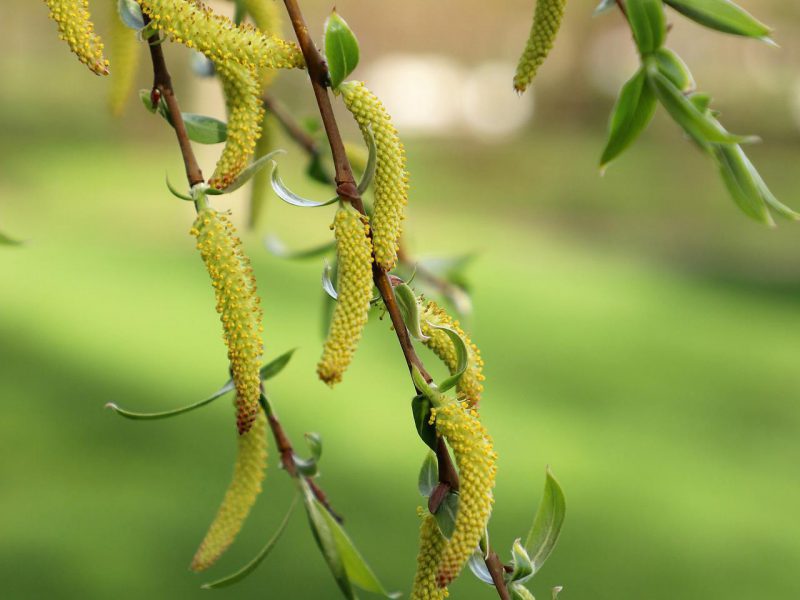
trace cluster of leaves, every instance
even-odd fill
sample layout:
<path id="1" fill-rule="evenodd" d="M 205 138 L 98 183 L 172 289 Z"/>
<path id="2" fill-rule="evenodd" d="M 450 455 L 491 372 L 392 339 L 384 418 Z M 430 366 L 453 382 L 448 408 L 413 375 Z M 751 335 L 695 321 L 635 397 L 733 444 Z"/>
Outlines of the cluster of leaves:
<path id="1" fill-rule="evenodd" d="M 783 204 L 775 197 L 742 149 L 743 144 L 755 142 L 759 138 L 734 134 L 726 130 L 718 120 L 718 113 L 712 109 L 710 96 L 697 90 L 695 82 L 687 65 L 674 51 L 665 46 L 668 30 L 665 4 L 709 29 L 770 42 L 770 29 L 741 8 L 727 0 L 628 0 L 625 4 L 628 21 L 641 58 L 641 66 L 634 76 L 624 85 L 611 115 L 609 137 L 600 162 L 603 169 L 629 147 L 651 122 L 659 103 L 695 145 L 712 158 L 728 191 L 741 210 L 750 217 L 765 224 L 773 225 L 770 209 L 787 219 L 798 220 L 800 215 Z M 597 9 L 601 12 L 617 4 L 612 0 L 605 0 Z"/>

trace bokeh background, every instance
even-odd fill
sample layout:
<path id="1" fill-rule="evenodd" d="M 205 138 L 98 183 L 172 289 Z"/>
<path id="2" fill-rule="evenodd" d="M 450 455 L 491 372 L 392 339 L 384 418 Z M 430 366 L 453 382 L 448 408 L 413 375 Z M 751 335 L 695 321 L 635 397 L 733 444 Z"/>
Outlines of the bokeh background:
<path id="1" fill-rule="evenodd" d="M 727 197 L 709 161 L 693 149 L 662 113 L 633 149 L 600 178 L 596 166 L 616 88 L 636 67 L 631 41 L 618 13 L 593 19 L 591 0 L 569 2 L 564 33 L 531 95 L 513 95 L 508 75 L 526 36 L 533 3 L 527 0 L 364 2 L 337 0 L 337 7 L 361 38 L 363 62 L 356 73 L 385 98 L 407 143 L 413 190 L 407 230 L 409 248 L 418 257 L 477 253 L 468 273 L 474 289 L 470 328 L 485 357 L 487 378 L 483 417 L 501 455 L 491 542 L 506 555 L 514 538 L 525 535 L 541 493 L 546 465 L 551 465 L 567 493 L 568 515 L 560 546 L 532 586 L 540 599 L 562 584 L 564 599 L 800 598 L 800 472 L 800 230 L 786 222 L 773 231 L 746 220 Z M 135 409 L 166 409 L 201 399 L 226 380 L 226 363 L 210 287 L 188 231 L 193 208 L 167 194 L 163 174 L 181 181 L 180 158 L 170 130 L 131 98 L 125 118 L 114 121 L 106 111 L 107 80 L 91 76 L 59 42 L 42 2 L 6 0 L 0 10 L 0 230 L 29 242 L 0 252 L 0 596 L 7 598 L 337 597 L 337 591 L 298 512 L 277 550 L 252 578 L 222 592 L 202 592 L 198 585 L 239 568 L 267 540 L 291 499 L 291 484 L 272 459 L 266 489 L 238 542 L 210 575 L 192 575 L 186 567 L 228 483 L 235 446 L 229 400 L 172 421 L 131 423 L 102 409 L 109 400 Z M 313 377 L 320 346 L 320 260 L 298 263 L 271 257 L 262 242 L 270 232 L 295 249 L 328 240 L 331 209 L 299 210 L 273 200 L 258 230 L 245 235 L 265 306 L 267 356 L 298 346 L 296 358 L 268 390 L 292 437 L 314 429 L 325 438 L 322 484 L 347 520 L 348 530 L 389 588 L 409 592 L 417 547 L 416 475 L 424 453 L 409 416 L 410 385 L 387 320 L 373 320 L 346 382 L 331 392 Z M 703 30 L 673 13 L 670 44 L 689 62 L 702 89 L 712 93 L 730 129 L 764 137 L 750 155 L 781 200 L 800 207 L 800 10 L 794 2 L 741 0 L 775 28 L 780 49 Z M 216 86 L 190 76 L 186 51 L 166 48 L 184 109 L 224 115 Z M 300 119 L 315 115 L 303 74 L 282 74 L 275 91 Z M 323 199 L 330 191 L 304 180 L 302 151 L 284 139 L 283 177 L 300 191 Z M 493 591 L 467 575 L 451 588 L 455 598 L 492 598 Z M 303 0 L 312 29 L 317 36 L 331 2 Z M 93 1 L 99 29 L 105 32 L 110 2 Z M 208 174 L 218 147 L 201 150 Z M 144 60 L 137 87 L 147 87 L 150 77 Z M 243 196 L 228 202 L 241 220 Z"/>

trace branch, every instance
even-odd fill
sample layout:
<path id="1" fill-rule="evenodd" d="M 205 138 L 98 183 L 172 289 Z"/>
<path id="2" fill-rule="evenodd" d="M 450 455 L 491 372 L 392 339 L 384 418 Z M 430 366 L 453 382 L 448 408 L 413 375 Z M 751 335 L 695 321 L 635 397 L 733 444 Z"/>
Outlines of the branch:
<path id="1" fill-rule="evenodd" d="M 349 202 L 360 213 L 365 214 L 363 203 L 357 188 L 328 92 L 329 77 L 327 65 L 310 37 L 307 25 L 296 0 L 284 0 L 294 30 L 305 61 L 320 114 L 328 139 L 334 162 L 336 190 L 341 200 Z M 409 370 L 416 366 L 427 382 L 431 382 L 432 378 L 425 368 L 415 351 L 395 298 L 391 282 L 385 270 L 373 260 L 373 279 L 387 309 Z M 447 486 L 452 490 L 458 489 L 458 477 L 445 443 L 441 438 L 437 446 L 437 459 L 439 463 L 440 488 Z M 502 576 L 492 577 L 501 600 L 509 600 L 510 596 Z M 499 561 L 494 553 L 490 551 L 486 567 L 496 572 Z"/>

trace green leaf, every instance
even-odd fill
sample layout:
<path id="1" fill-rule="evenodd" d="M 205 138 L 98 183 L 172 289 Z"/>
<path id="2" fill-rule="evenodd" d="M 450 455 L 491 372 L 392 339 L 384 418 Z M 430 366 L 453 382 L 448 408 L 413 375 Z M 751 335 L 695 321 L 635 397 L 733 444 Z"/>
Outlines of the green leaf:
<path id="1" fill-rule="evenodd" d="M 151 114 L 155 114 L 158 107 L 152 102 L 152 90 L 148 89 L 139 89 L 139 97 L 141 101 L 144 106 Z"/>
<path id="2" fill-rule="evenodd" d="M 484 583 L 491 585 L 495 585 L 489 571 L 485 564 L 484 556 L 481 551 L 477 550 L 470 558 L 468 562 L 468 566 L 475 577 Z"/>
<path id="3" fill-rule="evenodd" d="M 724 129 L 720 124 L 709 115 L 700 111 L 675 85 L 656 68 L 647 68 L 648 80 L 659 100 L 671 116 L 675 122 L 679 124 L 689 136 L 702 145 L 709 143 L 735 144 L 755 141 L 757 138 L 732 134 Z"/>
<path id="4" fill-rule="evenodd" d="M 430 423 L 431 409 L 431 402 L 429 398 L 423 394 L 419 394 L 412 399 L 412 411 L 416 429 L 421 439 L 431 450 L 435 451 L 437 444 L 437 433 L 434 425 Z"/>
<path id="5" fill-rule="evenodd" d="M 107 403 L 104 407 L 112 410 L 122 417 L 133 420 L 157 420 L 176 416 L 198 409 L 211 403 L 226 394 L 234 390 L 234 384 L 230 379 L 225 385 L 209 397 L 199 402 L 190 405 L 167 411 L 151 413 L 146 413 L 130 411 L 122 408 L 114 403 Z"/>
<path id="6" fill-rule="evenodd" d="M 288 250 L 283 242 L 276 236 L 270 234 L 264 238 L 264 244 L 268 251 L 275 256 L 289 260 L 299 260 L 316 258 L 330 254 L 336 249 L 336 241 L 329 242 L 303 250 L 292 251 Z"/>
<path id="7" fill-rule="evenodd" d="M 663 7 L 662 0 L 628 0 L 626 3 L 628 19 L 638 48 L 642 56 L 649 55 L 662 46 L 666 36 L 666 19 Z"/>
<path id="8" fill-rule="evenodd" d="M 748 37 L 764 39 L 769 37 L 771 30 L 768 26 L 762 23 L 742 8 L 728 0 L 663 0 L 671 7 L 703 26 L 726 33 Z"/>
<path id="9" fill-rule="evenodd" d="M 226 123 L 215 118 L 203 115 L 192 113 L 182 113 L 188 137 L 195 142 L 208 145 L 220 143 L 226 141 L 227 137 L 227 127 Z"/>
<path id="10" fill-rule="evenodd" d="M 526 550 L 522 545 L 518 537 L 512 546 L 512 572 L 510 576 L 511 581 L 524 581 L 530 578 L 534 573 L 534 568 L 533 563 Z"/>
<path id="11" fill-rule="evenodd" d="M 0 232 L 0 245 L 9 246 L 18 246 L 23 244 L 23 242 L 15 239 L 8 236 L 2 232 Z"/>
<path id="12" fill-rule="evenodd" d="M 172 185 L 168 174 L 166 174 L 165 177 L 168 190 L 176 197 L 182 200 L 187 201 L 194 201 L 194 198 L 188 195 L 181 193 L 177 188 Z"/>
<path id="13" fill-rule="evenodd" d="M 328 171 L 320 154 L 316 153 L 311 156 L 306 171 L 307 176 L 316 182 L 328 185 L 335 183 L 334 179 Z"/>
<path id="14" fill-rule="evenodd" d="M 143 16 L 139 4 L 134 0 L 118 0 L 117 5 L 117 11 L 120 18 L 125 26 L 136 31 L 140 31 L 145 25 Z"/>
<path id="15" fill-rule="evenodd" d="M 297 505 L 299 494 L 296 494 L 284 518 L 271 538 L 258 554 L 251 561 L 234 573 L 210 583 L 202 584 L 201 589 L 216 589 L 229 586 L 242 580 L 252 573 L 267 557 L 271 552 L 284 532 L 293 513 Z"/>
<path id="16" fill-rule="evenodd" d="M 555 547 L 559 537 L 565 516 L 565 499 L 561 487 L 548 467 L 546 473 L 546 480 L 543 497 L 540 504 L 531 529 L 526 539 L 525 546 L 533 564 L 534 572 L 538 572 L 552 552 Z"/>
<path id="17" fill-rule="evenodd" d="M 593 13 L 593 16 L 598 16 L 612 9 L 616 6 L 616 0 L 600 0 Z"/>
<path id="18" fill-rule="evenodd" d="M 466 343 L 458 332 L 448 327 L 443 326 L 439 326 L 429 323 L 431 327 L 445 332 L 453 343 L 456 353 L 457 358 L 455 371 L 437 386 L 439 392 L 443 393 L 454 387 L 462 377 L 468 365 L 468 349 Z"/>
<path id="19" fill-rule="evenodd" d="M 274 164 L 273 170 L 271 176 L 271 184 L 274 191 L 279 198 L 285 202 L 294 206 L 306 208 L 326 206 L 334 203 L 339 200 L 338 196 L 326 201 L 315 201 L 307 199 L 293 192 L 285 185 L 280 177 L 277 164 Z"/>
<path id="20" fill-rule="evenodd" d="M 419 473 L 418 482 L 418 488 L 422 497 L 429 497 L 438 484 L 438 465 L 436 456 L 433 452 L 429 452 L 426 456 Z"/>
<path id="21" fill-rule="evenodd" d="M 750 217 L 759 222 L 770 225 L 774 224 L 753 174 L 754 169 L 739 145 L 714 145 L 712 151 L 718 165 L 721 177 L 731 196 L 742 211 Z"/>
<path id="22" fill-rule="evenodd" d="M 296 350 L 297 349 L 291 349 L 260 368 L 260 377 L 261 381 L 266 381 L 275 377 L 287 366 Z"/>
<path id="23" fill-rule="evenodd" d="M 660 72 L 666 77 L 681 91 L 685 93 L 695 88 L 696 84 L 688 67 L 685 63 L 675 52 L 668 48 L 659 48 L 653 56 Z"/>
<path id="24" fill-rule="evenodd" d="M 322 280 L 322 287 L 325 292 L 328 296 L 334 300 L 338 300 L 338 293 L 333 283 L 331 275 L 332 271 L 331 265 L 326 261 L 323 269 Z"/>
<path id="25" fill-rule="evenodd" d="M 321 434 L 314 432 L 310 432 L 305 434 L 304 433 L 304 438 L 314 460 L 318 461 L 321 457 L 323 448 Z"/>
<path id="26" fill-rule="evenodd" d="M 535 600 L 533 594 L 525 587 L 521 584 L 517 583 L 512 583 L 509 588 L 511 595 L 511 600 Z"/>
<path id="27" fill-rule="evenodd" d="M 705 114 L 710 112 L 710 104 L 712 99 L 709 94 L 697 92 L 690 95 L 689 98 L 692 103 L 701 113 Z"/>
<path id="28" fill-rule="evenodd" d="M 334 10 L 325 22 L 324 33 L 325 56 L 328 66 L 332 88 L 337 89 L 344 80 L 353 72 L 359 61 L 359 43 L 348 25 Z"/>
<path id="29" fill-rule="evenodd" d="M 455 529 L 455 523 L 458 510 L 459 500 L 459 496 L 457 492 L 450 491 L 447 495 L 434 515 L 440 530 L 445 537 L 449 539 L 452 535 Z"/>
<path id="30" fill-rule="evenodd" d="M 405 324 L 410 334 L 417 340 L 427 340 L 428 336 L 424 335 L 421 328 L 420 313 L 416 295 L 406 283 L 403 283 L 398 285 L 394 286 L 393 290 Z"/>
<path id="31" fill-rule="evenodd" d="M 240 25 L 244 20 L 247 15 L 247 11 L 246 2 L 243 0 L 234 0 L 235 5 L 234 20 L 235 25 Z"/>
<path id="32" fill-rule="evenodd" d="M 642 68 L 623 87 L 612 113 L 609 128 L 609 138 L 601 158 L 601 170 L 632 144 L 635 140 L 646 128 L 654 115 L 657 103 L 655 95 L 647 82 L 646 70 Z"/>
<path id="33" fill-rule="evenodd" d="M 274 159 L 277 155 L 286 153 L 286 151 L 281 149 L 277 149 L 262 156 L 240 172 L 238 176 L 233 180 L 229 186 L 224 189 L 224 193 L 230 193 L 237 190 L 247 183 L 251 179 L 269 163 L 272 162 L 274 165 Z"/>

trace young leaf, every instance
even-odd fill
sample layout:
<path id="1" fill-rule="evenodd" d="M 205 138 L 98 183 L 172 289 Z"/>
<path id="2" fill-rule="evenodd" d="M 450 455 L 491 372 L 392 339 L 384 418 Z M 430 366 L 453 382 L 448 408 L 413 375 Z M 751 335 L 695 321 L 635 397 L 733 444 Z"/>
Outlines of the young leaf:
<path id="1" fill-rule="evenodd" d="M 359 61 L 359 44 L 348 24 L 334 10 L 325 22 L 324 31 L 325 56 L 328 66 L 332 89 L 337 89 L 344 80 L 353 72 Z"/>
<path id="2" fill-rule="evenodd" d="M 494 585 L 494 582 L 488 569 L 485 564 L 484 556 L 482 552 L 476 551 L 470 558 L 468 562 L 468 566 L 475 577 L 484 583 L 490 585 Z"/>
<path id="3" fill-rule="evenodd" d="M 266 381 L 278 375 L 289 363 L 296 349 L 291 349 L 260 368 L 260 377 L 261 381 Z"/>
<path id="4" fill-rule="evenodd" d="M 181 193 L 171 182 L 167 173 L 165 177 L 167 187 L 170 192 L 176 197 L 182 200 L 187 201 L 194 201 L 194 198 L 188 195 Z"/>
<path id="5" fill-rule="evenodd" d="M 273 162 L 273 170 L 271 176 L 271 184 L 274 191 L 280 199 L 289 204 L 300 207 L 317 207 L 326 206 L 336 202 L 340 199 L 337 197 L 322 202 L 310 200 L 296 194 L 286 187 L 279 175 L 277 164 Z"/>
<path id="6" fill-rule="evenodd" d="M 436 455 L 432 452 L 428 452 L 420 470 L 418 481 L 418 488 L 422 496 L 429 497 L 438 484 L 438 465 Z"/>
<path id="7" fill-rule="evenodd" d="M 524 544 L 533 565 L 534 573 L 538 572 L 552 552 L 558 540 L 565 515 L 566 506 L 562 489 L 548 466 L 546 473 L 546 480 L 543 497 L 540 504 L 531 529 Z"/>
<path id="8" fill-rule="evenodd" d="M 521 584 L 517 583 L 512 583 L 509 588 L 511 595 L 511 600 L 535 600 L 533 594 L 525 587 Z"/>
<path id="9" fill-rule="evenodd" d="M 212 117 L 191 113 L 182 113 L 188 137 L 193 141 L 202 144 L 210 145 L 224 142 L 227 138 L 227 124 L 224 122 Z"/>
<path id="10" fill-rule="evenodd" d="M 447 495 L 437 511 L 434 515 L 440 530 L 445 537 L 449 539 L 452 535 L 455 529 L 456 516 L 458 511 L 459 497 L 457 492 L 450 491 Z"/>
<path id="11" fill-rule="evenodd" d="M 616 6 L 616 0 L 600 0 L 593 13 L 593 16 L 598 16 L 610 10 Z"/>
<path id="12" fill-rule="evenodd" d="M 321 458 L 323 445 L 322 444 L 322 439 L 320 434 L 315 432 L 312 432 L 304 434 L 304 438 L 309 448 L 312 457 L 316 462 Z"/>
<path id="13" fill-rule="evenodd" d="M 132 420 L 157 420 L 180 415 L 195 410 L 211 403 L 222 396 L 234 390 L 233 380 L 229 380 L 225 385 L 209 397 L 199 402 L 190 405 L 167 411 L 151 413 L 146 413 L 130 411 L 122 408 L 114 403 L 106 403 L 105 408 L 111 409 L 119 415 Z"/>
<path id="14" fill-rule="evenodd" d="M 437 443 L 437 436 L 435 426 L 430 424 L 431 408 L 431 402 L 427 396 L 420 394 L 412 398 L 412 411 L 417 432 L 422 440 L 431 450 L 435 451 Z"/>
<path id="15" fill-rule="evenodd" d="M 117 5 L 117 10 L 119 17 L 124 24 L 129 28 L 136 31 L 140 31 L 145 26 L 143 16 L 139 4 L 134 0 L 118 0 Z"/>
<path id="16" fill-rule="evenodd" d="M 270 162 L 278 155 L 287 153 L 282 149 L 277 149 L 262 156 L 240 172 L 238 176 L 224 189 L 224 193 L 230 193 L 239 189 L 251 179 Z"/>
<path id="17" fill-rule="evenodd" d="M 675 121 L 683 128 L 686 133 L 701 145 L 709 143 L 735 144 L 755 141 L 757 138 L 732 134 L 724 129 L 720 124 L 709 115 L 700 111 L 673 83 L 656 68 L 648 68 L 647 73 L 649 83 L 659 100 Z"/>
<path id="18" fill-rule="evenodd" d="M 748 37 L 764 39 L 768 38 L 771 32 L 770 28 L 756 19 L 746 11 L 729 0 L 663 0 L 671 7 L 698 23 L 706 27 L 726 33 Z"/>
<path id="19" fill-rule="evenodd" d="M 456 353 L 456 367 L 453 373 L 445 379 L 437 386 L 439 392 L 445 392 L 453 388 L 459 381 L 463 375 L 468 365 L 468 349 L 466 343 L 458 332 L 448 327 L 435 325 L 428 323 L 433 328 L 445 332 L 453 343 Z"/>
<path id="20" fill-rule="evenodd" d="M 609 138 L 601 158 L 601 170 L 631 145 L 635 140 L 646 128 L 654 115 L 657 103 L 655 95 L 648 84 L 645 69 L 641 68 L 623 87 L 612 113 L 609 129 Z"/>
<path id="21" fill-rule="evenodd" d="M 421 325 L 419 307 L 416 296 L 409 286 L 405 282 L 394 287 L 394 293 L 406 326 L 412 336 L 418 340 L 427 340 L 428 336 L 424 335 L 421 329 Z"/>
<path id="22" fill-rule="evenodd" d="M 139 97 L 141 101 L 144 106 L 151 114 L 155 114 L 158 107 L 153 103 L 152 98 L 152 90 L 148 89 L 139 89 Z"/>
<path id="23" fill-rule="evenodd" d="M 774 224 L 753 174 L 754 169 L 739 145 L 713 145 L 712 152 L 718 165 L 721 177 L 734 201 L 745 214 L 757 221 L 772 226 Z"/>
<path id="24" fill-rule="evenodd" d="M 639 51 L 642 56 L 649 55 L 662 46 L 666 36 L 666 19 L 663 7 L 662 0 L 628 0 L 626 3 L 628 19 Z"/>
<path id="25" fill-rule="evenodd" d="M 303 250 L 289 251 L 281 240 L 276 236 L 270 234 L 264 238 L 264 244 L 268 251 L 275 256 L 289 260 L 299 260 L 315 258 L 326 255 L 332 252 L 336 249 L 336 241 L 327 242 L 323 244 Z"/>
<path id="26" fill-rule="evenodd" d="M 247 564 L 233 574 L 210 583 L 204 584 L 200 587 L 203 589 L 216 589 L 229 586 L 240 581 L 249 575 L 265 560 L 277 543 L 284 531 L 296 507 L 299 495 L 296 494 L 284 518 L 271 538 L 258 554 Z"/>
<path id="27" fill-rule="evenodd" d="M 511 581 L 525 581 L 534 575 L 534 568 L 533 563 L 526 550 L 522 545 L 518 537 L 512 546 L 512 572 L 510 577 Z"/>
<path id="28" fill-rule="evenodd" d="M 695 88 L 696 85 L 692 75 L 684 61 L 673 51 L 668 48 L 662 47 L 657 50 L 653 56 L 659 71 L 666 77 L 681 91 L 685 93 Z"/>
<path id="29" fill-rule="evenodd" d="M 331 265 L 326 261 L 323 271 L 322 278 L 322 287 L 328 296 L 334 300 L 338 300 L 338 294 L 332 281 L 331 275 L 332 269 Z"/>

